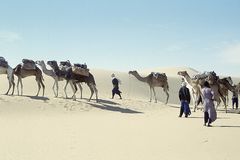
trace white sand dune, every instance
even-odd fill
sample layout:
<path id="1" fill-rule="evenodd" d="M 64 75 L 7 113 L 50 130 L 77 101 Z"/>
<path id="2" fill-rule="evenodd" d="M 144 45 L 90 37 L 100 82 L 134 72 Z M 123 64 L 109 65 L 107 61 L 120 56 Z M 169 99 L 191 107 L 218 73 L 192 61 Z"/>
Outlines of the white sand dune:
<path id="1" fill-rule="evenodd" d="M 195 159 L 216 160 L 234 160 L 238 159 L 238 144 L 240 144 L 238 137 L 240 133 L 240 117 L 237 112 L 225 113 L 222 106 L 218 112 L 218 118 L 213 127 L 209 128 L 203 126 L 203 113 L 199 110 L 193 114 L 188 118 L 178 118 L 179 109 L 178 90 L 180 86 L 181 78 L 173 74 L 180 68 L 174 68 L 161 71 L 169 75 L 170 96 L 168 105 L 162 104 L 165 102 L 166 96 L 160 87 L 157 89 L 158 103 L 149 103 L 149 87 L 145 84 L 136 80 L 136 78 L 127 74 L 129 73 L 94 69 L 91 71 L 95 77 L 99 92 L 100 104 L 94 101 L 88 102 L 87 100 L 90 94 L 87 85 L 83 83 L 83 99 L 79 99 L 81 93 L 77 92 L 77 101 L 63 98 L 63 86 L 66 82 L 60 82 L 59 98 L 55 98 L 52 89 L 53 81 L 50 77 L 44 76 L 46 88 L 46 97 L 35 97 L 37 86 L 33 76 L 23 80 L 24 86 L 24 96 L 12 96 L 3 95 L 7 89 L 8 84 L 5 76 L 0 75 L 0 124 L 1 128 L 0 137 L 0 160 L 77 160 L 81 159 L 88 160 L 156 160 L 163 159 L 168 160 L 179 159 L 190 160 Z M 123 93 L 123 98 L 121 101 L 116 95 L 115 99 L 110 99 L 112 86 L 110 74 L 115 73 L 117 77 L 121 80 L 120 88 Z M 140 74 L 146 76 L 148 71 L 141 71 Z M 69 97 L 72 93 L 69 86 L 68 91 Z"/>

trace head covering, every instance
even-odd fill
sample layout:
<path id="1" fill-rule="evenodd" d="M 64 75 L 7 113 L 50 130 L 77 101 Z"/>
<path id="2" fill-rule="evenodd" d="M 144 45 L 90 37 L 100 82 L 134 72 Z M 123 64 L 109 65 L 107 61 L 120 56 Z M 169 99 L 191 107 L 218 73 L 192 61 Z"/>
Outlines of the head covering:
<path id="1" fill-rule="evenodd" d="M 111 76 L 112 78 L 116 76 L 115 75 L 113 72 Z"/>
<path id="2" fill-rule="evenodd" d="M 185 86 L 188 84 L 186 82 L 181 82 L 183 83 L 180 85 Z"/>

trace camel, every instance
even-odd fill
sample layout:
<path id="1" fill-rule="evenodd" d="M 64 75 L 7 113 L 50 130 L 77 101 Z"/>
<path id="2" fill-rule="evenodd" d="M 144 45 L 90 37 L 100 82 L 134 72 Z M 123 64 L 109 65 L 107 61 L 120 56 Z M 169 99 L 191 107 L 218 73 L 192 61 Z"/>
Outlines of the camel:
<path id="1" fill-rule="evenodd" d="M 231 77 L 226 77 L 224 78 L 218 79 L 217 81 L 219 85 L 219 90 L 222 96 L 224 96 L 226 100 L 226 105 L 227 107 L 229 102 L 228 91 L 234 92 L 235 89 L 234 86 L 232 86 L 233 83 Z"/>
<path id="2" fill-rule="evenodd" d="M 37 67 L 37 65 L 35 69 L 26 69 L 22 68 L 22 64 L 18 64 L 13 70 L 15 75 L 18 77 L 17 88 L 18 94 L 19 96 L 19 82 L 21 85 L 21 95 L 23 95 L 23 88 L 22 79 L 26 77 L 33 76 L 37 77 L 35 78 L 38 85 L 38 90 L 36 96 L 38 96 L 42 85 L 43 92 L 42 96 L 44 96 L 45 88 L 45 86 L 43 82 L 44 78 L 43 80 L 42 71 Z"/>
<path id="3" fill-rule="evenodd" d="M 140 81 L 148 84 L 150 88 L 150 103 L 152 100 L 152 92 L 154 93 L 155 103 L 157 103 L 156 93 L 155 91 L 155 87 L 162 87 L 164 92 L 165 92 L 167 96 L 165 104 L 169 103 L 168 102 L 169 96 L 168 90 L 169 92 L 169 87 L 167 79 L 167 75 L 166 77 L 165 73 L 161 74 L 157 77 L 155 77 L 153 73 L 152 73 L 145 77 L 141 77 L 138 73 L 137 71 L 129 71 L 129 74 L 132 74 L 134 76 Z"/>
<path id="4" fill-rule="evenodd" d="M 49 76 L 53 78 L 54 79 L 54 83 L 52 88 L 54 93 L 55 97 L 58 97 L 58 90 L 59 88 L 58 81 L 62 81 L 65 79 L 62 77 L 60 77 L 56 75 L 53 69 L 48 70 L 45 63 L 42 59 L 41 61 L 36 61 L 36 65 L 37 63 L 41 68 L 43 72 L 44 73 Z M 77 85 L 79 86 L 81 93 L 81 99 L 82 97 L 82 88 L 80 84 Z M 56 90 L 55 88 L 56 86 Z"/>
<path id="5" fill-rule="evenodd" d="M 97 91 L 95 80 L 92 74 L 90 73 L 89 72 L 89 77 L 76 74 L 73 73 L 71 67 L 67 69 L 64 71 L 59 69 L 59 66 L 58 66 L 56 61 L 48 61 L 47 64 L 53 69 L 57 76 L 62 77 L 67 80 L 64 90 L 66 94 L 66 88 L 69 82 L 74 84 L 73 85 L 75 90 L 74 89 L 74 93 L 72 97 L 75 98 L 75 94 L 77 91 L 76 83 L 77 84 L 83 82 L 87 83 L 88 87 L 89 87 L 91 92 L 91 97 L 90 95 L 89 101 L 90 101 L 95 91 L 96 96 L 96 100 L 98 103 L 98 89 Z"/>
<path id="6" fill-rule="evenodd" d="M 9 87 L 6 93 L 4 94 L 7 95 L 8 94 L 11 88 L 12 87 L 13 87 L 11 95 L 13 95 L 15 87 L 14 78 L 13 70 L 8 64 L 7 67 L 4 67 L 0 66 L 0 74 L 7 74 L 8 81 L 9 83 Z"/>
<path id="7" fill-rule="evenodd" d="M 191 96 L 193 100 L 194 107 L 194 111 L 195 113 L 198 103 L 197 101 L 201 94 L 201 91 L 199 83 L 201 84 L 203 83 L 202 80 L 203 79 L 197 78 L 197 80 L 192 80 L 188 73 L 186 72 L 188 71 L 179 71 L 177 74 L 183 77 L 183 79 L 187 84 L 187 88 L 189 88 L 191 95 Z"/>
<path id="8" fill-rule="evenodd" d="M 201 89 L 203 86 L 204 81 L 208 81 L 211 87 L 215 94 L 214 97 L 214 99 L 217 103 L 216 108 L 218 107 L 222 98 L 225 107 L 226 109 L 226 98 L 225 98 L 222 93 L 225 91 L 221 91 L 221 89 L 218 81 L 219 77 L 217 76 L 216 76 L 215 72 L 209 72 L 196 78 L 192 79 L 191 78 L 188 74 L 187 71 L 179 71 L 178 74 L 179 75 L 183 76 L 185 81 L 193 88 L 191 91 L 193 96 L 194 106 L 194 110 L 195 112 L 198 104 L 198 101 L 201 95 Z M 223 84 L 223 81 L 219 81 L 222 82 Z"/>
<path id="9" fill-rule="evenodd" d="M 65 61 L 61 61 L 59 67 L 60 70 L 66 72 L 67 74 L 67 72 L 71 67 L 72 69 L 72 65 L 69 60 Z M 77 90 L 76 85 L 78 86 L 80 90 L 81 96 L 80 98 L 82 99 L 82 89 L 83 91 L 81 84 L 82 83 L 73 83 L 71 79 L 70 81 L 69 81 L 72 88 L 73 92 L 76 93 Z M 73 98 L 75 99 L 74 96 L 76 95 L 74 94 Z"/>
<path id="10" fill-rule="evenodd" d="M 228 93 L 224 93 L 227 91 L 223 91 L 226 89 L 224 88 L 229 88 L 229 86 L 224 86 L 230 81 L 228 81 L 225 79 L 219 79 L 219 77 L 215 74 L 214 70 L 213 72 L 209 72 L 209 74 L 207 78 L 205 79 L 209 82 L 210 86 L 214 92 L 214 99 L 217 101 L 216 110 L 221 102 L 221 98 L 222 100 L 227 114 L 227 110 L 226 95 Z M 221 86 L 219 82 L 223 83 L 222 84 Z"/>

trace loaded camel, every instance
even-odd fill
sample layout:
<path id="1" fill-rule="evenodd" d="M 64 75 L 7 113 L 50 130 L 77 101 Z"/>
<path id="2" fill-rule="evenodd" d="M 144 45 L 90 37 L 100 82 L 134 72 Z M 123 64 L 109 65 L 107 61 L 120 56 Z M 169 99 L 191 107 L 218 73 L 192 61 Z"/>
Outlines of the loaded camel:
<path id="1" fill-rule="evenodd" d="M 13 70 L 7 63 L 3 57 L 0 58 L 3 59 L 6 63 L 6 65 L 0 66 L 0 74 L 7 74 L 8 81 L 9 83 L 9 87 L 6 93 L 5 92 L 6 96 L 9 92 L 11 88 L 12 87 L 13 87 L 11 95 L 13 95 L 15 87 L 14 78 Z"/>
<path id="2" fill-rule="evenodd" d="M 41 61 L 36 61 L 36 65 L 37 63 L 41 68 L 43 72 L 44 73 L 49 76 L 53 78 L 54 79 L 54 83 L 52 88 L 54 93 L 55 97 L 58 97 L 58 92 L 59 88 L 58 81 L 62 81 L 65 80 L 65 77 L 57 76 L 53 69 L 48 70 L 45 63 L 42 59 Z M 79 86 L 81 93 L 81 99 L 82 97 L 82 88 L 80 84 L 77 85 Z M 65 93 L 66 95 L 66 92 Z"/>
<path id="3" fill-rule="evenodd" d="M 177 74 L 183 77 L 183 80 L 187 83 L 187 87 L 189 88 L 193 101 L 194 107 L 194 113 L 196 110 L 198 101 L 197 103 L 197 101 L 201 94 L 199 82 L 200 83 L 202 84 L 202 80 L 198 79 L 199 80 L 192 80 L 188 73 L 186 72 L 188 71 L 179 71 Z"/>
<path id="4" fill-rule="evenodd" d="M 58 65 L 56 61 L 48 61 L 47 63 L 54 71 L 56 75 L 62 77 L 66 79 L 66 84 L 64 88 L 65 94 L 66 92 L 66 88 L 69 82 L 74 84 L 74 93 L 72 97 L 75 98 L 75 94 L 77 91 L 76 83 L 77 84 L 83 82 L 87 83 L 88 87 L 90 88 L 91 94 L 89 100 L 90 101 L 95 91 L 96 99 L 97 103 L 98 101 L 98 90 L 97 90 L 95 81 L 94 76 L 90 73 L 89 72 L 89 76 L 84 76 L 77 74 L 73 73 L 71 67 L 67 69 L 64 71 L 60 70 Z"/>
<path id="5" fill-rule="evenodd" d="M 221 95 L 225 97 L 226 101 L 226 105 L 227 107 L 229 102 L 228 91 L 234 92 L 235 89 L 234 86 L 232 86 L 233 83 L 231 77 L 226 77 L 224 78 L 218 79 L 217 81 L 219 85 L 220 89 L 219 92 L 220 90 Z"/>
<path id="6" fill-rule="evenodd" d="M 156 94 L 155 89 L 155 87 L 162 87 L 164 92 L 165 92 L 167 96 L 166 101 L 165 103 L 167 104 L 168 103 L 169 95 L 168 90 L 169 92 L 169 87 L 166 74 L 165 73 L 161 74 L 160 74 L 156 77 L 155 78 L 154 73 L 152 73 L 145 77 L 141 77 L 138 73 L 137 71 L 129 71 L 129 74 L 132 74 L 134 76 L 140 81 L 148 84 L 150 88 L 150 103 L 152 100 L 152 92 L 154 93 L 155 103 L 157 102 Z"/>
<path id="7" fill-rule="evenodd" d="M 228 94 L 225 92 L 226 88 L 230 90 L 231 87 L 230 87 L 229 83 L 227 83 L 226 79 L 219 79 L 218 75 L 217 77 L 215 73 L 216 72 L 211 72 L 203 73 L 203 74 L 192 79 L 188 74 L 187 71 L 179 71 L 178 74 L 179 75 L 183 76 L 185 81 L 194 89 L 191 91 L 194 96 L 193 95 L 194 105 L 194 111 L 195 111 L 199 101 L 201 98 L 201 89 L 203 86 L 204 81 L 208 81 L 215 94 L 214 97 L 214 99 L 217 103 L 216 109 L 218 107 L 222 98 L 225 107 L 227 110 L 226 105 L 226 99 L 224 95 Z"/>
<path id="8" fill-rule="evenodd" d="M 220 87 L 219 81 L 220 82 L 221 82 L 225 85 L 227 85 L 223 83 L 224 81 L 223 79 L 222 81 L 218 78 L 220 77 L 216 75 L 214 71 L 213 72 L 209 72 L 209 74 L 207 78 L 206 77 L 206 81 L 208 81 L 210 85 L 210 86 L 214 92 L 214 99 L 217 101 L 216 110 L 221 102 L 221 98 L 222 100 L 226 111 L 227 113 L 227 109 L 226 98 L 223 94 L 225 94 L 225 87 Z"/>
<path id="9" fill-rule="evenodd" d="M 36 96 L 38 96 L 42 85 L 43 93 L 42 95 L 44 96 L 45 89 L 45 85 L 43 84 L 43 80 L 42 71 L 36 66 L 35 65 L 35 69 L 24 69 L 22 64 L 18 64 L 13 70 L 15 75 L 18 77 L 17 88 L 18 96 L 19 94 L 19 82 L 21 86 L 21 95 L 23 95 L 23 87 L 22 80 L 23 78 L 31 76 L 35 76 L 37 78 L 35 78 L 38 85 L 38 90 Z"/>
<path id="10" fill-rule="evenodd" d="M 67 74 L 67 71 L 73 67 L 69 60 L 65 61 L 61 61 L 59 67 L 59 69 L 66 72 Z M 76 93 L 77 90 L 76 85 L 78 86 L 80 90 L 81 96 L 80 98 L 82 99 L 82 89 L 83 91 L 81 84 L 82 83 L 74 83 L 71 81 L 69 81 L 72 88 L 73 92 Z M 74 93 L 74 97 L 72 98 L 75 98 L 75 94 Z"/>

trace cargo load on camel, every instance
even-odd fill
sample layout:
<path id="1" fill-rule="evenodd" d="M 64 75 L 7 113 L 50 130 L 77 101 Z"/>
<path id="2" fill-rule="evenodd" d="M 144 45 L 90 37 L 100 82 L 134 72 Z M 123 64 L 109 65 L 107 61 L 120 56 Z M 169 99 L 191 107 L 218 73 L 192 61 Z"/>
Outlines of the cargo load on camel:
<path id="1" fill-rule="evenodd" d="M 8 63 L 5 59 L 4 57 L 0 57 L 0 67 L 8 68 L 6 67 L 8 67 Z"/>
<path id="2" fill-rule="evenodd" d="M 29 59 L 22 59 L 23 66 L 22 67 L 23 69 L 30 70 L 35 70 L 36 69 L 36 65 L 34 61 Z"/>
<path id="3" fill-rule="evenodd" d="M 86 64 L 74 64 L 74 66 L 72 68 L 73 73 L 85 76 L 89 76 L 89 69 L 88 69 Z"/>

